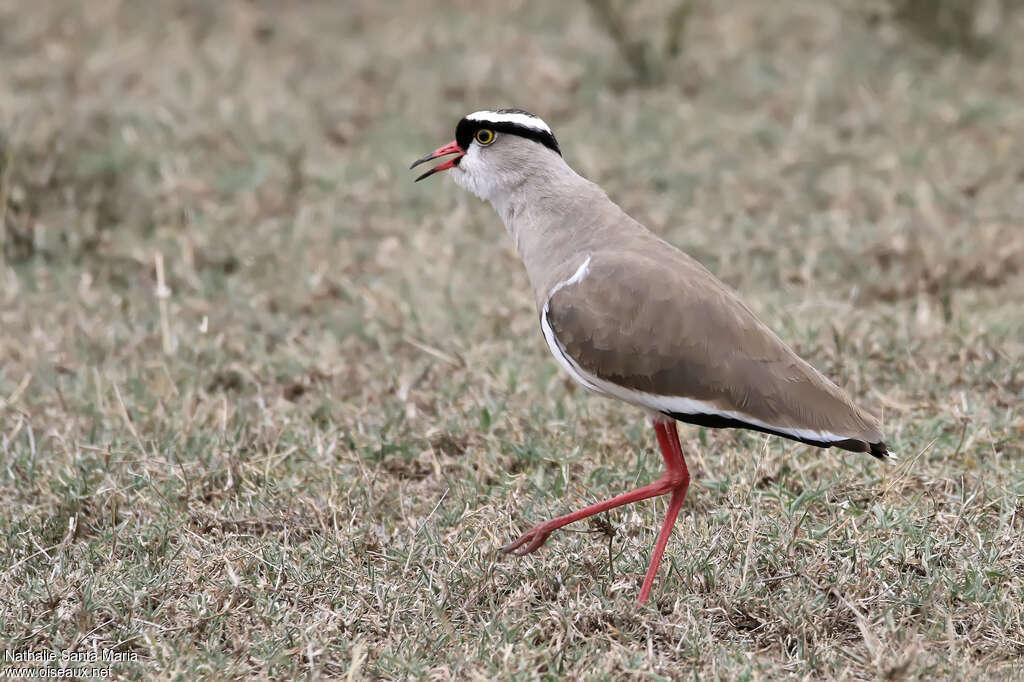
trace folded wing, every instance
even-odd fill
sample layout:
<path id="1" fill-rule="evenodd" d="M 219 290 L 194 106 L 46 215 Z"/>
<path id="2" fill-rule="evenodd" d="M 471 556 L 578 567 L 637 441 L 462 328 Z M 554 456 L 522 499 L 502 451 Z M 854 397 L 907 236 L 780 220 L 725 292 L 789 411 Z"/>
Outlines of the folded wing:
<path id="1" fill-rule="evenodd" d="M 845 392 L 796 355 L 726 287 L 694 259 L 662 242 L 662 247 L 636 252 L 595 251 L 577 275 L 555 287 L 542 312 L 542 325 L 553 354 L 575 378 L 592 389 L 658 411 L 682 421 L 713 427 L 750 428 L 822 447 L 833 446 L 883 457 L 888 453 L 875 418 L 856 407 Z"/>

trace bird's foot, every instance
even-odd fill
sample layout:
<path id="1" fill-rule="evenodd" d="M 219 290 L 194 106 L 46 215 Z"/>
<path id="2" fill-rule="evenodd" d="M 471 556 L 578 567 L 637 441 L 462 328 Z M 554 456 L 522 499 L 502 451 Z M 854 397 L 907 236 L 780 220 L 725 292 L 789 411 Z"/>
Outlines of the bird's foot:
<path id="1" fill-rule="evenodd" d="M 516 556 L 522 556 L 530 553 L 541 547 L 546 541 L 550 534 L 554 529 L 546 523 L 542 523 L 535 526 L 514 541 L 502 547 L 500 551 L 503 553 L 510 553 Z"/>

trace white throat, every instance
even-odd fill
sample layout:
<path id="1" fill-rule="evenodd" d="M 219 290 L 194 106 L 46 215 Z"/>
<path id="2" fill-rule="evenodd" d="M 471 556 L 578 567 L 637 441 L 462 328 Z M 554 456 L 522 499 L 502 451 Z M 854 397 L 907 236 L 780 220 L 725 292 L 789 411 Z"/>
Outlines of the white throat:
<path id="1" fill-rule="evenodd" d="M 501 195 L 509 194 L 508 187 L 510 178 L 500 170 L 487 165 L 481 157 L 481 149 L 477 144 L 472 144 L 460 160 L 458 166 L 452 169 L 451 175 L 456 184 L 484 200 L 494 203 L 495 199 Z"/>
<path id="2" fill-rule="evenodd" d="M 526 187 L 527 176 L 518 168 L 513 171 L 504 171 L 486 165 L 481 158 L 481 149 L 474 143 L 450 174 L 456 184 L 481 199 L 490 202 L 505 224 L 506 228 L 512 233 L 512 223 L 530 197 Z"/>

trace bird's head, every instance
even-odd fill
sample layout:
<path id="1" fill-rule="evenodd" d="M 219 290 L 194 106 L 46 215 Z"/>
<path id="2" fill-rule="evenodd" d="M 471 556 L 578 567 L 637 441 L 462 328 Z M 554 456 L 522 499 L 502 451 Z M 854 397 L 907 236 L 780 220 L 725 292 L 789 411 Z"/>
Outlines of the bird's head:
<path id="1" fill-rule="evenodd" d="M 549 126 L 540 118 L 523 110 L 513 109 L 475 111 L 461 119 L 456 128 L 455 140 L 414 162 L 410 168 L 440 157 L 455 155 L 418 177 L 416 182 L 441 171 L 452 169 L 453 181 L 485 200 L 492 200 L 523 182 L 524 178 L 540 166 L 551 161 L 551 155 L 562 156 L 558 144 Z"/>

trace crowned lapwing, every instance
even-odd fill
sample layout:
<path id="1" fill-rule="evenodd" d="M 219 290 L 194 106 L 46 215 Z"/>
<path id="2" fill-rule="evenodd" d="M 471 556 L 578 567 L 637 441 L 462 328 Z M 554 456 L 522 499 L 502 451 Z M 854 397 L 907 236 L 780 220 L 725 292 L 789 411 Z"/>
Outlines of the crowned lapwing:
<path id="1" fill-rule="evenodd" d="M 671 493 L 669 505 L 638 597 L 641 604 L 647 601 L 671 530 L 685 497 L 690 479 L 674 422 L 679 421 L 708 427 L 753 429 L 822 448 L 836 447 L 881 458 L 891 457 L 876 418 L 856 406 L 845 392 L 793 352 L 734 293 L 703 266 L 632 219 L 595 184 L 580 176 L 566 163 L 550 127 L 541 118 L 520 109 L 505 109 L 470 113 L 457 124 L 455 140 L 413 163 L 413 167 L 439 157 L 454 155 L 416 179 L 448 169 L 455 183 L 494 205 L 512 238 L 534 291 L 542 335 L 557 362 L 573 379 L 592 391 L 642 408 L 652 420 L 665 465 L 665 474 L 653 483 L 534 527 L 501 550 L 521 555 L 537 550 L 554 530 L 589 516 L 633 502 Z"/>

